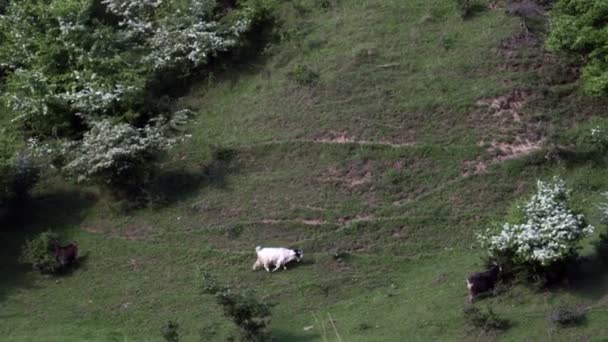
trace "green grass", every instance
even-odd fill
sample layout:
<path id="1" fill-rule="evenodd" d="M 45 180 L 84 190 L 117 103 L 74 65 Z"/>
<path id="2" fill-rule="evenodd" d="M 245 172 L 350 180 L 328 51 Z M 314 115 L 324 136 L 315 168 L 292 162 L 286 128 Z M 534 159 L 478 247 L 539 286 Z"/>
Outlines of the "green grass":
<path id="1" fill-rule="evenodd" d="M 159 341 L 161 325 L 169 319 L 178 322 L 185 341 L 198 340 L 202 328 L 204 340 L 221 341 L 234 331 L 211 299 L 200 294 L 198 272 L 202 267 L 237 288 L 254 288 L 262 299 L 274 302 L 272 333 L 280 341 L 338 341 L 330 317 L 343 341 L 462 340 L 600 340 L 605 334 L 607 278 L 588 241 L 583 252 L 592 259 L 581 266 L 584 274 L 566 286 L 540 292 L 517 286 L 498 296 L 480 301 L 479 306 L 491 305 L 497 314 L 512 321 L 513 327 L 500 336 L 470 331 L 464 325 L 462 310 L 466 301 L 465 275 L 481 269 L 481 253 L 475 241 L 475 234 L 505 217 L 513 201 L 532 192 L 535 180 L 561 174 L 573 188 L 577 206 L 600 228 L 594 204 L 606 188 L 605 165 L 585 160 L 558 164 L 545 160 L 543 151 L 511 161 L 495 162 L 480 141 L 513 141 L 532 130 L 555 136 L 577 123 L 602 114 L 603 101 L 583 98 L 575 88 L 553 82 L 556 69 L 508 66 L 498 48 L 503 40 L 517 33 L 518 22 L 501 11 L 487 11 L 462 22 L 450 0 L 404 0 L 330 1 L 327 9 L 318 1 L 289 1 L 278 5 L 282 41 L 268 46 L 256 62 L 235 66 L 197 84 L 180 102 L 199 113 L 189 131 L 194 137 L 173 152 L 163 166 L 161 188 L 167 204 L 123 214 L 96 189 L 75 188 L 52 179 L 40 185 L 32 202 L 18 209 L 22 215 L 6 224 L 1 237 L 0 334 L 7 341 Z M 68 240 L 76 240 L 87 255 L 82 267 L 70 275 L 57 278 L 41 276 L 18 264 L 16 256 L 24 238 L 52 227 Z M 252 272 L 255 245 L 303 247 L 306 262 L 283 273 Z M 479 100 L 508 94 L 517 89 L 528 89 L 539 95 L 521 108 L 522 122 L 503 122 L 475 104 Z M 544 318 L 553 306 L 564 301 L 591 306 L 586 326 L 556 330 Z M 320 75 L 318 84 L 304 87 L 290 80 L 288 74 L 303 65 Z M 488 173 L 470 174 L 465 167 L 470 161 L 485 161 Z M 348 256 L 338 262 L 332 254 L 344 253 Z M 536 58 L 533 51 L 519 59 Z"/>

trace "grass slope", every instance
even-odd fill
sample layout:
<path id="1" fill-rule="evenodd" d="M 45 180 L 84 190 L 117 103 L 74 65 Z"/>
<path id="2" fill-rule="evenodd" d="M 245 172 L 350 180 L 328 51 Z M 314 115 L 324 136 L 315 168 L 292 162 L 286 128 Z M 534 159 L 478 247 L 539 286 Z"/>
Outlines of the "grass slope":
<path id="1" fill-rule="evenodd" d="M 505 335 L 491 335 L 470 331 L 463 326 L 462 309 L 466 300 L 464 275 L 480 268 L 481 251 L 476 248 L 475 233 L 504 218 L 512 201 L 532 192 L 535 180 L 559 173 L 567 179 L 582 210 L 598 225 L 593 205 L 606 186 L 604 166 L 591 162 L 552 164 L 543 159 L 543 151 L 521 156 L 517 149 L 526 144 L 541 146 L 548 138 L 594 115 L 603 103 L 583 98 L 551 57 L 539 53 L 536 42 L 518 39 L 519 24 L 501 11 L 488 11 L 462 22 L 449 0 L 291 1 L 279 4 L 281 42 L 268 46 L 260 60 L 227 70 L 198 84 L 181 102 L 198 112 L 190 141 L 179 148 L 164 165 L 162 188 L 168 204 L 121 215 L 94 189 L 77 189 L 51 182 L 41 185 L 35 200 L 18 209 L 25 214 L 11 220 L 0 237 L 3 246 L 0 285 L 0 335 L 7 341 L 159 341 L 161 325 L 168 319 L 177 321 L 185 340 L 224 341 L 232 329 L 213 302 L 200 294 L 197 272 L 203 267 L 238 288 L 254 288 L 260 297 L 278 304 L 274 310 L 272 333 L 280 341 L 338 341 L 330 317 L 343 341 L 513 340 L 601 340 L 605 335 L 607 277 L 593 260 L 583 265 L 582 276 L 567 286 L 539 293 L 517 286 L 501 296 L 481 301 L 515 324 Z M 78 242 L 87 254 L 83 267 L 67 277 L 48 278 L 32 273 L 17 263 L 18 248 L 25 238 L 49 227 Z M 250 272 L 256 245 L 298 246 L 305 250 L 305 262 L 289 271 L 272 274 Z M 544 319 L 551 306 L 566 300 L 591 307 L 586 326 L 556 331 Z M 302 86 L 292 80 L 289 73 L 304 66 L 320 75 L 316 84 Z M 584 252 L 593 257 L 593 250 L 587 245 Z"/>

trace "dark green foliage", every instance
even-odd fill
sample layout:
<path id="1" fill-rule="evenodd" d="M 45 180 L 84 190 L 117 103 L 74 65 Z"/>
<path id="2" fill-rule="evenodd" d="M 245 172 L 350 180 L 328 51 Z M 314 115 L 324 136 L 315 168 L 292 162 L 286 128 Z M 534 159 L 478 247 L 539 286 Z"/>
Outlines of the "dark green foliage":
<path id="1" fill-rule="evenodd" d="M 287 74 L 288 78 L 295 83 L 301 86 L 306 86 L 311 87 L 316 85 L 319 81 L 320 77 L 319 73 L 318 73 L 307 66 L 299 64 L 292 70 Z"/>
<path id="2" fill-rule="evenodd" d="M 161 327 L 161 333 L 166 342 L 179 342 L 180 338 L 178 332 L 179 326 L 176 322 L 169 320 Z"/>
<path id="3" fill-rule="evenodd" d="M 600 235 L 598 240 L 594 242 L 595 251 L 600 261 L 605 264 L 608 264 L 608 232 L 604 230 Z M 602 221 L 605 225 L 608 218 L 604 216 L 606 215 L 604 214 L 603 214 Z"/>
<path id="4" fill-rule="evenodd" d="M 562 305 L 555 308 L 548 313 L 547 319 L 553 324 L 559 327 L 565 327 L 576 326 L 582 324 L 586 321 L 586 311 L 584 308 L 571 306 L 567 305 Z"/>
<path id="5" fill-rule="evenodd" d="M 40 271 L 42 273 L 52 273 L 56 271 L 57 267 L 57 262 L 53 254 L 51 246 L 51 241 L 57 239 L 58 235 L 51 231 L 46 231 L 32 239 L 27 241 L 22 248 L 21 261 L 30 265 L 36 270 Z"/>
<path id="6" fill-rule="evenodd" d="M 580 57 L 585 63 L 582 74 L 586 91 L 592 95 L 608 95 L 608 61 L 606 57 L 608 53 L 608 32 L 605 28 L 608 20 L 608 3 L 604 0 L 558 0 L 552 11 L 552 28 L 547 41 L 548 48 L 553 51 Z"/>
<path id="7" fill-rule="evenodd" d="M 467 19 L 484 10 L 488 7 L 482 0 L 454 0 L 455 2 L 456 8 L 462 19 Z"/>
<path id="8" fill-rule="evenodd" d="M 219 284 L 213 277 L 206 273 L 203 273 L 203 293 L 214 296 L 217 302 L 222 308 L 225 316 L 231 319 L 234 324 L 239 328 L 242 341 L 265 341 L 269 337 L 267 329 L 270 323 L 271 315 L 271 304 L 258 301 L 250 291 L 238 292 L 226 286 Z"/>
<path id="9" fill-rule="evenodd" d="M 470 327 L 488 332 L 489 331 L 503 331 L 508 329 L 511 325 L 509 321 L 501 318 L 488 306 L 484 312 L 478 308 L 474 306 L 466 306 L 463 311 L 465 323 Z"/>
<path id="10" fill-rule="evenodd" d="M 0 15 L 4 13 L 5 13 L 7 6 L 8 8 L 9 1 L 7 0 L 0 0 Z"/>

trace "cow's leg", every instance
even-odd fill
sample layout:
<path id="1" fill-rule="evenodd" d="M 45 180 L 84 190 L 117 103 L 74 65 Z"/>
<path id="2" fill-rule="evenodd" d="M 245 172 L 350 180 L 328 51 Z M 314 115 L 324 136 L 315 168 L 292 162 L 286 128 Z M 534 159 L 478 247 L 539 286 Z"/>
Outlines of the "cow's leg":
<path id="1" fill-rule="evenodd" d="M 270 272 L 269 265 L 265 263 L 264 266 L 265 270 L 268 272 Z"/>
<path id="2" fill-rule="evenodd" d="M 280 262 L 276 264 L 275 267 L 272 272 L 274 272 L 278 270 L 278 269 L 282 267 L 281 263 Z"/>

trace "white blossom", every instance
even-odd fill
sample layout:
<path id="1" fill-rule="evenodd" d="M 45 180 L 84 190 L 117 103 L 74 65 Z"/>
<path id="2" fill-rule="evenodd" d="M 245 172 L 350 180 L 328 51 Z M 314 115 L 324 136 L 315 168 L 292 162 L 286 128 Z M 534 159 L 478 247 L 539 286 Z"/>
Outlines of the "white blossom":
<path id="1" fill-rule="evenodd" d="M 580 240 L 593 232 L 594 227 L 585 223 L 583 215 L 576 215 L 567 207 L 567 200 L 570 192 L 562 179 L 556 177 L 550 182 L 537 181 L 537 193 L 523 206 L 524 222 L 519 224 L 503 223 L 501 233 L 493 235 L 488 231 L 479 236 L 482 245 L 487 248 L 490 256 L 507 255 L 511 254 L 519 261 L 537 263 L 546 266 L 570 255 Z"/>

